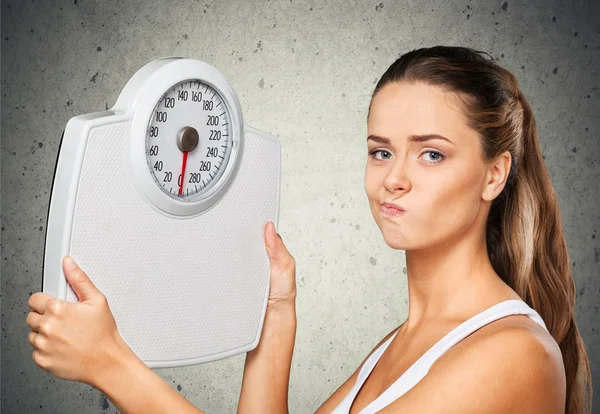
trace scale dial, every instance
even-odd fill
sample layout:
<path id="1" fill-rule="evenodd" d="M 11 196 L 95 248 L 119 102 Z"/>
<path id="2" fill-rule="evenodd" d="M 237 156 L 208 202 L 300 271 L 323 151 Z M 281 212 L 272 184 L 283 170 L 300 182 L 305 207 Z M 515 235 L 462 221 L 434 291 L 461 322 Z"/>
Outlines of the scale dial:
<path id="1" fill-rule="evenodd" d="M 232 141 L 230 137 L 230 113 L 225 101 L 213 87 L 197 78 L 177 83 L 163 95 L 152 111 L 146 134 L 146 154 L 148 166 L 156 184 L 169 196 L 181 201 L 191 200 L 208 191 L 222 176 L 232 151 Z"/>
<path id="2" fill-rule="evenodd" d="M 167 217 L 178 219 L 188 219 L 200 216 L 219 204 L 233 186 L 243 158 L 245 131 L 241 107 L 235 92 L 224 75 L 208 63 L 193 59 L 171 57 L 156 60 L 139 69 L 126 85 L 112 110 L 130 119 L 130 147 L 129 151 L 132 179 L 136 189 L 149 206 Z"/>

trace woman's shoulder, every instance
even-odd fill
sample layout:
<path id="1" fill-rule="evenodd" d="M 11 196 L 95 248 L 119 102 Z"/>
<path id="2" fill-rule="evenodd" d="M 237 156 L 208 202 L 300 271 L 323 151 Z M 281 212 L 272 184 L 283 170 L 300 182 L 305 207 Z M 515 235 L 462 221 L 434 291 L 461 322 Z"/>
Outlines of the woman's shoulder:
<path id="1" fill-rule="evenodd" d="M 451 348 L 434 363 L 425 377 L 408 392 L 389 407 L 390 412 L 399 409 L 423 409 L 423 401 L 427 406 L 427 412 L 444 412 L 449 409 L 467 413 L 474 412 L 503 412 L 556 413 L 563 412 L 564 408 L 566 386 L 562 356 L 557 343 L 547 331 L 526 315 L 512 315 L 493 322 L 481 328 Z"/>
<path id="2" fill-rule="evenodd" d="M 503 389 L 501 393 L 507 397 L 511 396 L 516 399 L 527 398 L 532 400 L 549 398 L 549 393 L 555 398 L 561 394 L 566 386 L 563 361 L 559 346 L 550 334 L 536 322 L 526 315 L 510 315 L 484 326 L 452 348 L 432 366 L 430 373 L 435 376 L 449 370 L 455 372 L 455 380 L 467 380 L 467 378 L 480 376 L 482 390 Z"/>
<path id="3" fill-rule="evenodd" d="M 442 364 L 455 358 L 462 358 L 468 356 L 476 360 L 488 360 L 491 355 L 507 364 L 514 364 L 519 363 L 521 367 L 528 366 L 534 368 L 536 363 L 544 361 L 544 367 L 550 364 L 558 370 L 563 372 L 563 362 L 560 347 L 550 333 L 527 315 L 510 315 L 495 321 L 479 329 L 459 343 L 438 360 Z"/>

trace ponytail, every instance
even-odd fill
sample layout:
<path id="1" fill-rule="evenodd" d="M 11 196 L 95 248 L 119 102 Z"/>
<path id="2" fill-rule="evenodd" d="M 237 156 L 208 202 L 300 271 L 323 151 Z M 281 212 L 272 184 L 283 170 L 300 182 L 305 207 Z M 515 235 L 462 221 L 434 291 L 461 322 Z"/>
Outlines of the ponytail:
<path id="1" fill-rule="evenodd" d="M 516 166 L 510 168 L 512 176 L 502 193 L 492 204 L 487 226 L 488 232 L 487 245 L 493 267 L 506 283 L 514 289 L 520 297 L 539 313 L 561 350 L 565 369 L 567 389 L 565 413 L 570 414 L 590 413 L 592 396 L 591 373 L 584 345 L 576 325 L 574 310 L 576 291 L 571 273 L 570 262 L 562 229 L 557 198 L 539 148 L 536 124 L 530 106 L 519 91 L 518 104 L 522 109 L 522 150 Z"/>

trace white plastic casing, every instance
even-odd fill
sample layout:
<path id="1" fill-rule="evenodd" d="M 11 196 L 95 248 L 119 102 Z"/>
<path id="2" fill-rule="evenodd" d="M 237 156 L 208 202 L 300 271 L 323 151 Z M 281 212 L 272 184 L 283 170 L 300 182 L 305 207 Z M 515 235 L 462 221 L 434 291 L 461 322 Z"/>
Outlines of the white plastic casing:
<path id="1" fill-rule="evenodd" d="M 276 138 L 243 124 L 239 103 L 228 84 L 215 84 L 215 79 L 202 79 L 203 71 L 187 72 L 182 62 L 193 63 L 188 67 L 197 69 L 207 64 L 190 59 L 168 58 L 152 62 L 138 71 L 127 84 L 113 108 L 109 111 L 78 116 L 70 119 L 66 126 L 57 162 L 50 204 L 44 254 L 43 291 L 70 302 L 79 300 L 65 280 L 61 259 L 70 254 L 106 296 L 122 337 L 148 367 L 175 367 L 209 362 L 252 350 L 259 343 L 269 291 L 269 262 L 264 243 L 264 227 L 269 220 L 278 225 L 281 163 L 280 144 Z M 219 190 L 197 201 L 184 203 L 170 198 L 158 188 L 154 194 L 143 178 L 151 179 L 145 157 L 145 147 L 136 141 L 146 139 L 139 131 L 150 106 L 157 102 L 147 101 L 171 81 L 175 85 L 177 76 L 187 79 L 193 77 L 214 85 L 231 106 L 230 111 L 237 120 L 240 136 L 234 163 Z M 163 85 L 160 79 L 171 79 Z"/>

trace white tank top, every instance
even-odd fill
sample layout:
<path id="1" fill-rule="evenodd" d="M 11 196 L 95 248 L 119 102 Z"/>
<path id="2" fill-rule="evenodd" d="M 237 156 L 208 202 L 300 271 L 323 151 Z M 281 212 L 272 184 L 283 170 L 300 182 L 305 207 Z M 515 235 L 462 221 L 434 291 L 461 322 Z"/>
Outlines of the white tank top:
<path id="1" fill-rule="evenodd" d="M 472 317 L 455 328 L 434 345 L 425 353 L 386 390 L 376 399 L 361 410 L 359 414 L 372 414 L 382 409 L 406 393 L 426 375 L 433 363 L 449 349 L 480 328 L 490 323 L 506 316 L 519 314 L 527 315 L 548 331 L 543 320 L 537 312 L 521 300 L 506 300 L 495 305 Z M 334 410 L 331 414 L 348 414 L 356 396 L 378 361 L 398 332 L 398 329 L 392 336 L 370 355 L 359 372 L 355 385 L 344 399 Z"/>

